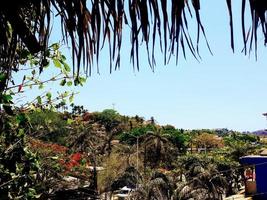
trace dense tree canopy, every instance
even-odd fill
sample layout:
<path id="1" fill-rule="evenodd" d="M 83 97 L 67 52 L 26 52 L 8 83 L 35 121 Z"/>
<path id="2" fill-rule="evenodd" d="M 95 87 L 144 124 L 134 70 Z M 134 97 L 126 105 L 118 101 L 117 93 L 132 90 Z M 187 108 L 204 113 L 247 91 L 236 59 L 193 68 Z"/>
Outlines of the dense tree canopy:
<path id="1" fill-rule="evenodd" d="M 0 71 L 10 76 L 11 70 L 18 70 L 19 62 L 19 58 L 24 55 L 26 49 L 32 54 L 39 53 L 40 59 L 40 69 L 47 64 L 47 49 L 52 26 L 51 19 L 55 16 L 59 16 L 61 20 L 63 38 L 68 42 L 72 48 L 73 60 L 73 66 L 76 66 L 76 72 L 79 74 L 81 63 L 85 65 L 85 72 L 90 73 L 91 68 L 95 61 L 97 62 L 99 58 L 99 53 L 103 45 L 107 44 L 110 52 L 110 71 L 114 65 L 116 68 L 120 66 L 120 53 L 122 42 L 122 30 L 126 25 L 130 25 L 131 45 L 130 57 L 135 67 L 139 68 L 139 55 L 138 51 L 141 41 L 146 45 L 149 62 L 152 68 L 155 64 L 154 47 L 158 42 L 164 55 L 164 63 L 167 63 L 170 55 L 175 54 L 177 59 L 179 47 L 185 55 L 185 46 L 187 45 L 195 58 L 198 58 L 198 45 L 201 33 L 206 38 L 204 30 L 200 17 L 200 0 L 194 0 L 190 1 L 184 0 L 176 1 L 158 0 L 119 0 L 115 1 L 105 0 L 101 1 L 95 0 L 90 1 L 82 0 L 23 0 L 19 1 L 11 0 L 9 1 L 4 1 L 0 3 Z M 266 1 L 258 0 L 242 0 L 240 7 L 242 15 L 242 26 L 244 46 L 244 52 L 251 51 L 253 42 L 257 43 L 257 30 L 260 25 L 262 26 L 262 31 L 265 37 L 265 44 L 267 41 L 267 21 L 265 15 L 267 9 L 267 5 Z M 188 18 L 192 13 L 192 9 L 196 15 L 192 19 L 197 21 L 197 42 L 193 45 L 188 28 Z M 231 35 L 231 45 L 234 50 L 233 27 L 231 0 L 226 0 L 229 12 L 230 19 Z M 245 28 L 245 12 L 248 3 L 251 11 L 252 23 L 250 28 Z"/>

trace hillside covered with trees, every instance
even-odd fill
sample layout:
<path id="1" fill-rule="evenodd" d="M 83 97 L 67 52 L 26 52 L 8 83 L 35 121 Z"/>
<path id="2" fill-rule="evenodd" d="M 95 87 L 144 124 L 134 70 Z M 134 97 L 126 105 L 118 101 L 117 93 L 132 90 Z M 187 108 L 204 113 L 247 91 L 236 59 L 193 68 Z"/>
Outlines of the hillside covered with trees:
<path id="1" fill-rule="evenodd" d="M 4 199 L 5 195 L 16 197 L 21 195 L 28 198 L 38 198 L 42 199 L 62 197 L 64 194 L 66 199 L 81 199 L 102 197 L 108 199 L 115 192 L 125 186 L 135 189 L 130 199 L 220 199 L 224 195 L 228 196 L 237 193 L 243 184 L 243 178 L 244 171 L 239 162 L 239 157 L 250 154 L 257 154 L 265 145 L 257 135 L 247 134 L 225 129 L 216 129 L 190 130 L 178 129 L 171 125 L 159 126 L 152 116 L 148 121 L 139 116 L 125 116 L 112 109 L 107 109 L 100 112 L 89 112 L 81 106 L 72 105 L 70 111 L 59 112 L 56 108 L 50 109 L 37 107 L 26 110 L 17 109 L 16 114 L 11 121 L 11 132 L 23 123 L 24 130 L 27 134 L 24 138 L 26 146 L 21 146 L 20 141 L 11 146 L 6 142 L 7 138 L 1 137 L 1 152 L 5 154 L 7 163 L 0 165 L 1 169 L 16 167 L 16 173 L 6 173 L 2 171 L 1 199 Z M 20 148 L 24 148 L 26 154 L 19 160 L 16 156 Z M 21 181 L 26 181 L 27 185 L 20 185 Z M 10 182 L 8 176 L 14 176 Z M 2 118 L 7 114 L 2 113 Z"/>

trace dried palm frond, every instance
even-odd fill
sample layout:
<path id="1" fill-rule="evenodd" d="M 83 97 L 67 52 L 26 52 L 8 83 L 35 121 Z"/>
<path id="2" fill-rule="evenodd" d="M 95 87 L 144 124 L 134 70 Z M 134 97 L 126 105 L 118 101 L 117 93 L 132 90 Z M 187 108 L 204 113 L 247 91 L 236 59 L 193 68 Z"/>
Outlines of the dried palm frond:
<path id="1" fill-rule="evenodd" d="M 108 45 L 110 69 L 120 67 L 121 50 L 122 42 L 122 31 L 125 24 L 130 26 L 131 42 L 130 58 L 137 69 L 139 69 L 139 48 L 142 42 L 146 45 L 147 53 L 150 66 L 153 68 L 156 64 L 155 55 L 156 41 L 158 41 L 164 56 L 164 64 L 168 62 L 167 58 L 174 54 L 177 61 L 180 48 L 186 57 L 186 46 L 195 58 L 199 59 L 199 48 L 200 32 L 207 42 L 206 35 L 200 17 L 200 0 L 178 0 L 174 1 L 162 0 L 93 0 L 89 1 L 83 0 L 11 0 L 0 2 L 0 71 L 10 75 L 12 70 L 18 70 L 18 62 L 23 52 L 20 50 L 26 49 L 33 54 L 39 53 L 41 57 L 40 66 L 40 72 L 43 66 L 47 64 L 46 57 L 46 51 L 51 30 L 51 16 L 60 16 L 62 28 L 62 34 L 66 41 L 72 47 L 73 61 L 73 71 L 79 74 L 81 66 L 84 66 L 85 72 L 91 75 L 91 69 L 95 62 L 97 64 L 100 56 L 100 51 L 104 45 Z M 247 44 L 250 36 L 250 46 L 249 51 L 251 51 L 253 42 L 257 51 L 257 30 L 260 24 L 267 43 L 267 24 L 265 15 L 267 8 L 267 2 L 260 0 L 242 0 L 242 25 L 244 45 L 244 51 L 247 52 Z M 195 12 L 195 19 L 197 23 L 197 40 L 196 44 L 193 43 L 190 35 L 188 17 L 192 16 L 191 7 Z M 245 3 L 249 1 L 252 19 L 252 29 L 246 33 L 245 24 Z M 226 0 L 229 12 L 231 32 L 231 45 L 234 51 L 234 45 L 233 22 L 231 0 Z"/>
<path id="2" fill-rule="evenodd" d="M 267 11 L 267 3 L 266 1 L 258 0 L 249 0 L 251 15 L 252 20 L 251 25 L 251 27 L 247 33 L 246 34 L 245 23 L 245 16 L 246 0 L 242 0 L 242 28 L 244 47 L 244 51 L 246 55 L 247 51 L 247 44 L 250 36 L 249 49 L 249 53 L 251 53 L 253 44 L 254 41 L 255 54 L 256 60 L 257 58 L 257 39 L 258 41 L 257 33 L 258 27 L 261 25 L 263 36 L 264 34 L 264 43 L 266 46 L 267 42 L 267 19 L 265 15 Z"/>

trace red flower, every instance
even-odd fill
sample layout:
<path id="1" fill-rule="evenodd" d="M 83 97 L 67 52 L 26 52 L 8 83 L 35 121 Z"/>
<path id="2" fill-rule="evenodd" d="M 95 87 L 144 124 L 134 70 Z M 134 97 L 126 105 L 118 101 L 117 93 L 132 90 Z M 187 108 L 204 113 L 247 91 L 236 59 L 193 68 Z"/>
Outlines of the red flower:
<path id="1" fill-rule="evenodd" d="M 81 159 L 81 154 L 80 153 L 76 153 L 71 155 L 71 160 L 74 161 L 79 162 Z"/>

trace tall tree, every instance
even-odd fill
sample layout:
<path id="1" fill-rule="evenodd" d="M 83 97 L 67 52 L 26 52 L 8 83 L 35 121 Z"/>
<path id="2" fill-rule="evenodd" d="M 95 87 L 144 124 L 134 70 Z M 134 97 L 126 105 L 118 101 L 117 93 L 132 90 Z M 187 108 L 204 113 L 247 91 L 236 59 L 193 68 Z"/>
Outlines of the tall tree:
<path id="1" fill-rule="evenodd" d="M 168 163 L 169 157 L 171 156 L 169 153 L 171 149 L 172 151 L 172 145 L 168 138 L 161 134 L 160 130 L 155 132 L 149 131 L 147 133 L 144 137 L 143 143 L 144 149 L 144 167 L 145 169 L 148 164 L 151 168 L 155 168 L 159 166 L 162 161 Z"/>
<path id="2" fill-rule="evenodd" d="M 221 173 L 217 170 L 215 166 L 210 164 L 206 159 L 202 160 L 197 157 L 191 156 L 185 158 L 185 160 L 180 160 L 181 164 L 182 164 L 185 171 L 185 182 L 179 183 L 177 188 L 175 191 L 174 199 L 191 199 L 189 198 L 200 200 L 200 199 L 211 200 L 211 199 L 216 200 L 221 200 L 224 193 L 227 187 L 227 183 L 225 177 L 223 177 Z"/>
<path id="3" fill-rule="evenodd" d="M 153 171 L 147 182 L 143 182 L 140 187 L 139 187 L 135 190 L 131 196 L 131 199 L 136 200 L 142 200 L 140 199 L 149 200 L 159 200 L 172 199 L 173 190 L 174 184 L 173 184 L 171 179 L 164 174 L 156 171 Z"/>

